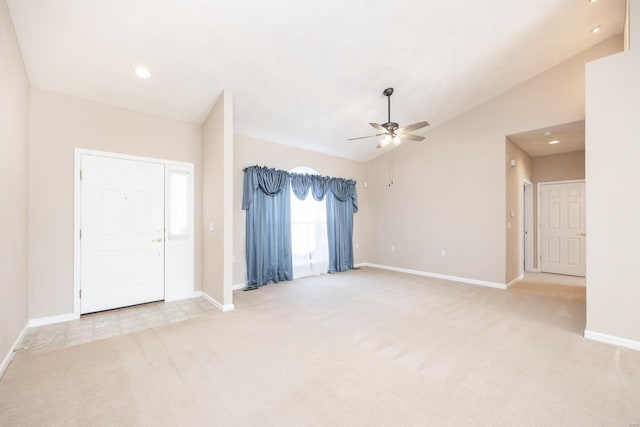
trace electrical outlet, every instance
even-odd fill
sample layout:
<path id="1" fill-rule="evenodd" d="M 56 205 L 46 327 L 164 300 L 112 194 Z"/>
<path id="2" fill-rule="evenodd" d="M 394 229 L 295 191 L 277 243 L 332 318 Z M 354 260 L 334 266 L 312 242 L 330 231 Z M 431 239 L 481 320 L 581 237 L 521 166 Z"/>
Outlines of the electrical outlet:
<path id="1" fill-rule="evenodd" d="M 393 245 L 391 245 L 391 251 L 395 251 L 396 249 L 397 248 Z"/>
<path id="2" fill-rule="evenodd" d="M 440 253 L 441 255 L 442 256 L 446 256 L 447 254 L 446 249 L 441 249 Z"/>
<path id="3" fill-rule="evenodd" d="M 358 249 L 359 249 L 360 245 L 359 247 L 359 243 L 356 243 L 355 248 Z"/>

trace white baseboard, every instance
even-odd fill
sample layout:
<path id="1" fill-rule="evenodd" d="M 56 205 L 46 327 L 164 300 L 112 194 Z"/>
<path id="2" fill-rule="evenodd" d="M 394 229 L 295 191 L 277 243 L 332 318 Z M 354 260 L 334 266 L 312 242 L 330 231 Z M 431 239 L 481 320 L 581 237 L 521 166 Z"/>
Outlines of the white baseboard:
<path id="1" fill-rule="evenodd" d="M 370 267 L 382 269 L 416 275 L 435 278 L 471 284 L 505 290 L 507 289 L 507 285 L 499 283 L 479 280 L 460 277 L 441 274 L 408 269 L 390 266 L 368 263 L 361 263 L 356 266 L 366 267 Z"/>
<path id="2" fill-rule="evenodd" d="M 516 283 L 524 278 L 524 274 L 525 273 L 521 274 L 517 277 L 511 281 L 506 284 L 506 287 L 507 289 L 514 285 Z"/>
<path id="3" fill-rule="evenodd" d="M 640 351 L 640 342 L 628 339 L 610 335 L 592 331 L 585 329 L 584 333 L 584 337 L 588 339 L 605 343 L 619 346 L 624 347 L 635 350 Z"/>
<path id="4" fill-rule="evenodd" d="M 203 291 L 201 294 L 201 296 L 215 307 L 221 311 L 226 312 L 234 310 L 234 305 L 232 304 L 223 305 L 209 295 Z"/>
<path id="5" fill-rule="evenodd" d="M 3 376 L 7 368 L 13 357 L 15 351 L 20 343 L 24 337 L 26 333 L 29 328 L 29 322 L 27 322 L 22 330 L 10 348 L 7 354 L 2 361 L 0 365 L 0 379 Z"/>
<path id="6" fill-rule="evenodd" d="M 189 299 L 194 298 L 201 297 L 202 293 L 201 291 L 195 291 L 186 294 L 182 294 L 178 296 L 170 297 L 169 298 L 165 297 L 164 302 L 171 302 Z"/>
<path id="7" fill-rule="evenodd" d="M 242 290 L 246 288 L 247 286 L 247 284 L 245 283 L 241 283 L 239 284 L 233 285 L 233 290 Z"/>
<path id="8" fill-rule="evenodd" d="M 31 319 L 28 324 L 29 327 L 34 327 L 53 324 L 68 321 L 73 320 L 77 318 L 73 313 L 67 313 L 67 314 L 45 317 L 41 318 Z"/>

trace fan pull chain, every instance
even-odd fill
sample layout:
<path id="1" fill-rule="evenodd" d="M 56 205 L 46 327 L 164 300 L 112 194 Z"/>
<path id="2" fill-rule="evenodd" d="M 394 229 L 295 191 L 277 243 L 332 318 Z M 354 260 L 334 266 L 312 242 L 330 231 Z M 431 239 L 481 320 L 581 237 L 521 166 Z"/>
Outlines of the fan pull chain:
<path id="1" fill-rule="evenodd" d="M 388 173 L 388 187 L 390 187 L 394 184 L 393 177 L 393 152 L 392 150 L 389 154 Z"/>

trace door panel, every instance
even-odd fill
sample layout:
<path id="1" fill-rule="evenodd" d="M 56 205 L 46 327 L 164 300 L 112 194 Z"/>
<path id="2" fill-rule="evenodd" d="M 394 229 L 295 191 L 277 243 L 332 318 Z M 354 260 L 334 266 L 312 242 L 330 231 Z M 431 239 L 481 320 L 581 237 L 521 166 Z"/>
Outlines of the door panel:
<path id="1" fill-rule="evenodd" d="M 90 155 L 82 155 L 81 210 L 81 227 L 82 231 L 81 250 L 81 314 L 164 299 L 164 164 L 120 159 Z"/>
<path id="2" fill-rule="evenodd" d="M 586 272 L 585 261 L 586 257 L 585 236 L 584 182 L 570 182 L 572 183 L 540 184 L 540 196 L 541 222 L 540 226 L 541 236 L 541 271 L 546 272 L 584 276 Z"/>

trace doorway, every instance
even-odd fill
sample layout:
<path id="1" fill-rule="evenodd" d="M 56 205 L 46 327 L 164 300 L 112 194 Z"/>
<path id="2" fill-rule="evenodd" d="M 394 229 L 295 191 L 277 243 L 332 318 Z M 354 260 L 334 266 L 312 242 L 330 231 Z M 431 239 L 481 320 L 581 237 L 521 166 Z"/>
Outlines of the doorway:
<path id="1" fill-rule="evenodd" d="M 74 195 L 75 210 L 74 269 L 74 316 L 161 300 L 170 301 L 194 296 L 194 169 L 192 164 L 87 150 L 76 149 L 76 175 Z"/>
<path id="2" fill-rule="evenodd" d="M 534 269 L 533 262 L 533 226 L 533 184 L 525 179 L 523 182 L 523 206 L 522 213 L 523 217 L 521 221 L 522 227 L 523 257 L 522 263 L 523 273 L 535 270 Z"/>

